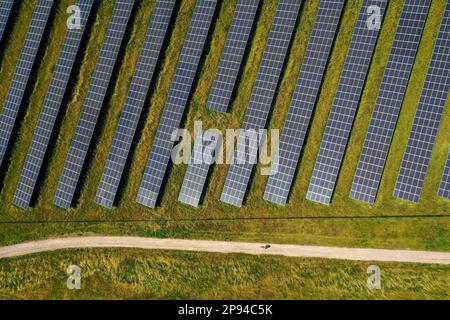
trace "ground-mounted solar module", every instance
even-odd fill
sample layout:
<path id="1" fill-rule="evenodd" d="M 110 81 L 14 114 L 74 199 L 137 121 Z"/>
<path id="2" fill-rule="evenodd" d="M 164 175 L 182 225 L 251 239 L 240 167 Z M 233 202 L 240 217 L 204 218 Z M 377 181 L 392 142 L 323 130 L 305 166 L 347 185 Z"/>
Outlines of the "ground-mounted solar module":
<path id="1" fill-rule="evenodd" d="M 396 125 L 414 63 L 428 13 L 431 1 L 406 0 L 387 65 L 381 85 L 376 105 L 372 116 L 362 152 L 360 157 L 350 193 L 351 198 L 373 204 L 376 198 Z"/>
<path id="2" fill-rule="evenodd" d="M 151 208 L 156 206 L 160 191 L 166 172 L 169 163 L 174 142 L 172 138 L 174 131 L 178 130 L 181 122 L 192 87 L 213 17 L 216 9 L 217 1 L 207 0 L 197 0 L 190 27 L 184 43 L 183 48 L 175 73 L 167 100 L 157 130 L 156 134 L 140 187 L 136 201 L 141 204 Z"/>
<path id="3" fill-rule="evenodd" d="M 393 195 L 399 198 L 413 202 L 418 202 L 420 198 L 435 141 L 443 115 L 450 88 L 450 3 L 448 3 L 445 12 L 444 17 L 436 43 L 424 86 L 416 113 L 409 139 L 398 176 Z"/>
<path id="4" fill-rule="evenodd" d="M 77 4 L 81 11 L 81 22 L 80 29 L 74 28 L 67 31 L 58 61 L 54 68 L 52 79 L 41 111 L 39 120 L 32 139 L 16 191 L 13 203 L 22 208 L 28 208 L 30 203 L 41 168 L 53 130 L 64 96 L 83 35 L 84 31 L 94 0 L 79 0 Z"/>
<path id="5" fill-rule="evenodd" d="M 289 194 L 295 174 L 298 163 L 319 93 L 331 50 L 335 38 L 345 1 L 343 0 L 321 0 L 319 9 L 316 20 L 305 56 L 302 65 L 297 83 L 282 133 L 279 146 L 279 158 L 276 170 L 273 169 L 265 189 L 264 199 L 279 204 L 283 205 L 287 203 Z"/>
<path id="6" fill-rule="evenodd" d="M 209 110 L 220 112 L 227 112 L 238 75 L 242 62 L 245 51 L 248 45 L 249 38 L 258 8 L 260 0 L 240 0 L 235 11 L 232 23 L 229 30 L 227 39 L 222 54 L 217 73 L 208 99 L 207 106 Z"/>
<path id="7" fill-rule="evenodd" d="M 0 2 L 0 41 L 1 41 L 4 31 L 11 13 L 11 10 L 13 6 L 14 2 L 14 0 L 4 0 Z"/>
<path id="8" fill-rule="evenodd" d="M 387 4 L 386 0 L 375 1 L 371 0 L 364 0 L 354 32 L 343 70 L 330 114 L 326 126 L 308 190 L 307 199 L 324 204 L 330 203 L 344 155 L 357 110 L 380 30 L 381 25 L 368 23 L 371 15 L 379 13 L 378 17 L 381 22 Z M 379 10 L 371 10 L 375 4 Z"/>
<path id="9" fill-rule="evenodd" d="M 179 196 L 179 201 L 192 206 L 197 207 L 200 202 L 211 165 L 213 164 L 219 151 L 219 147 L 221 143 L 221 134 L 206 131 L 198 134 L 196 138 L 195 137 L 194 148 L 192 154 Z"/>
<path id="10" fill-rule="evenodd" d="M 175 0 L 159 0 L 153 12 L 135 72 L 129 89 L 127 98 L 123 107 L 110 152 L 96 196 L 96 202 L 101 205 L 110 208 L 113 206 L 117 192 L 123 173 L 133 140 L 149 89 L 169 25 L 175 4 Z"/>
<path id="11" fill-rule="evenodd" d="M 438 193 L 439 196 L 445 198 L 450 199 L 450 150 L 449 152 L 444 170 Z"/>
<path id="12" fill-rule="evenodd" d="M 34 11 L 30 27 L 29 27 L 21 54 L 19 58 L 9 90 L 6 101 L 2 109 L 2 113 L 0 117 L 0 166 L 3 162 L 4 158 L 16 121 L 23 99 L 24 95 L 41 41 L 44 32 L 46 28 L 49 16 L 53 6 L 54 1 L 50 0 L 43 0 L 38 2 Z"/>
<path id="13" fill-rule="evenodd" d="M 113 13 L 95 70 L 91 80 L 90 85 L 78 123 L 62 173 L 54 200 L 54 204 L 63 208 L 68 208 L 72 205 L 73 198 L 85 160 L 96 125 L 99 114 L 106 94 L 119 52 L 128 23 L 129 18 L 134 5 L 134 1 L 126 0 L 118 0 L 115 5 Z"/>
<path id="14" fill-rule="evenodd" d="M 285 1 L 281 0 L 278 5 L 276 15 L 268 38 L 266 47 L 249 103 L 242 126 L 242 131 L 238 135 L 237 149 L 233 157 L 233 162 L 230 167 L 228 173 L 221 197 L 221 201 L 238 207 L 242 206 L 254 165 L 251 160 L 257 154 L 260 141 L 254 141 L 259 138 L 251 135 L 242 138 L 253 130 L 259 133 L 259 130 L 264 129 L 267 121 L 279 81 L 288 50 L 293 34 L 302 1 Z"/>

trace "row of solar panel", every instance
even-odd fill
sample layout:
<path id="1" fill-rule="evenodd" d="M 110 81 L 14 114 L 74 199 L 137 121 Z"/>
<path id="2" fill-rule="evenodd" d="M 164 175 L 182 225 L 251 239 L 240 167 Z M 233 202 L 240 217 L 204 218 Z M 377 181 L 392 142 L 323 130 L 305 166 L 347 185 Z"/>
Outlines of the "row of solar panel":
<path id="1" fill-rule="evenodd" d="M 375 200 L 390 145 L 429 9 L 430 1 L 406 0 L 352 188 L 350 197 L 371 203 Z M 379 33 L 388 0 L 364 0 L 333 104 L 307 195 L 308 199 L 328 204 L 331 200 Z M 286 204 L 312 116 L 344 6 L 344 0 L 322 0 L 281 137 L 278 170 L 270 176 L 264 195 L 266 200 L 281 204 Z M 160 122 L 136 201 L 151 208 L 156 206 L 170 159 L 173 143 L 170 138 L 173 131 L 179 128 L 216 8 L 216 0 L 198 0 Z M 113 206 L 139 120 L 175 5 L 175 0 L 159 0 L 154 11 L 115 134 L 113 143 L 97 194 L 96 202 L 108 208 Z M 450 86 L 449 75 L 449 6 L 447 6 L 416 119 L 395 192 L 397 196 L 414 201 L 418 200 Z M 54 203 L 64 209 L 71 206 L 99 116 L 133 7 L 134 1 L 117 0 L 104 42 L 57 190 Z M 68 31 L 53 76 L 14 199 L 15 205 L 25 208 L 29 207 L 71 72 L 91 9 L 94 0 L 79 0 L 78 4 L 82 10 L 82 28 Z M 242 129 L 265 129 L 301 7 L 301 0 L 280 0 L 244 120 Z M 260 2 L 259 0 L 242 0 L 238 3 L 207 105 L 210 110 L 223 112 L 228 109 Z M 54 1 L 38 1 L 24 47 L 0 122 L 2 123 L 0 159 L 4 157 L 38 48 Z M 192 159 L 206 153 L 208 161 L 201 163 L 194 161 L 189 165 L 180 195 L 180 201 L 197 206 L 204 191 L 208 174 L 220 138 L 200 135 L 196 139 Z M 250 164 L 231 164 L 220 200 L 236 206 L 242 206 L 254 165 Z M 439 190 L 439 195 L 449 198 L 448 167 Z M 258 147 L 258 141 L 250 141 L 254 145 Z M 247 140 L 238 138 L 238 144 Z M 256 151 L 245 147 L 246 152 Z"/>
<path id="2" fill-rule="evenodd" d="M 0 3 L 0 42 L 2 39 L 2 37 L 9 19 L 12 9 L 14 2 L 13 0 L 5 0 Z"/>

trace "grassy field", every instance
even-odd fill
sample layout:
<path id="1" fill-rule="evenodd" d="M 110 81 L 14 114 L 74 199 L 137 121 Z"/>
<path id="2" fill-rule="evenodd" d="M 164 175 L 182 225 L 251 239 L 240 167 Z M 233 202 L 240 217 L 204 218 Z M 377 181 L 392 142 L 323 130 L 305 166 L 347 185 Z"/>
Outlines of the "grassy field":
<path id="1" fill-rule="evenodd" d="M 0 261 L 0 298 L 72 299 L 262 299 L 450 299 L 450 268 L 445 266 L 386 263 L 348 262 L 331 260 L 272 257 L 257 257 L 242 255 L 205 254 L 132 250 L 81 250 L 56 252 L 40 255 Z M 69 266 L 75 264 L 81 268 L 81 290 L 68 290 L 66 284 L 68 276 L 65 272 Z M 368 276 L 367 268 L 374 264 L 381 268 L 381 290 L 369 290 L 366 285 Z"/>
<path id="2" fill-rule="evenodd" d="M 318 149 L 362 0 L 348 0 L 326 75 L 289 204 L 284 207 L 271 204 L 262 199 L 267 177 L 255 175 L 246 204 L 241 210 L 219 202 L 228 166 L 215 166 L 204 204 L 197 210 L 176 202 L 186 167 L 177 165 L 171 170 L 160 208 L 152 210 L 136 204 L 135 199 L 145 165 L 176 67 L 195 4 L 194 0 L 182 1 L 176 17 L 176 22 L 147 106 L 148 114 L 129 168 L 120 206 L 112 210 L 105 210 L 93 202 L 118 120 L 138 57 L 155 1 L 141 1 L 112 95 L 107 104 L 98 132 L 98 140 L 92 147 L 92 159 L 81 188 L 80 198 L 76 207 L 66 212 L 52 205 L 54 194 L 77 122 L 113 8 L 113 1 L 101 1 L 83 60 L 58 138 L 53 146 L 51 160 L 47 165 L 37 205 L 26 212 L 13 206 L 12 201 L 30 142 L 49 83 L 52 69 L 57 60 L 65 32 L 65 8 L 75 1 L 63 0 L 58 3 L 58 13 L 52 27 L 48 46 L 37 74 L 37 79 L 7 169 L 0 195 L 0 243 L 4 244 L 51 236 L 74 234 L 131 234 L 167 237 L 209 238 L 337 245 L 415 248 L 438 250 L 450 250 L 450 218 L 420 218 L 419 215 L 450 214 L 450 204 L 436 195 L 450 140 L 450 107 L 445 112 L 420 204 L 412 204 L 393 198 L 392 192 L 415 112 L 445 5 L 444 1 L 433 1 L 415 66 L 388 160 L 378 199 L 373 207 L 347 198 L 394 35 L 404 0 L 390 1 L 338 183 L 333 203 L 327 207 L 307 201 L 305 197 Z M 220 10 L 192 98 L 188 106 L 185 127 L 191 130 L 195 120 L 203 120 L 204 127 L 239 128 L 249 100 L 269 30 L 275 14 L 276 0 L 264 1 L 236 98 L 233 102 L 230 115 L 207 112 L 205 106 L 237 0 L 223 0 Z M 305 1 L 274 107 L 270 128 L 282 128 L 319 4 L 318 0 Z M 0 70 L 0 101 L 4 101 L 36 1 L 24 1 L 21 5 L 14 28 L 8 40 Z M 330 219 L 282 220 L 244 220 L 264 217 L 277 218 L 308 217 L 312 216 Z M 416 218 L 382 219 L 384 215 L 412 215 Z M 150 220 L 145 222 L 121 223 L 116 220 Z M 227 221 L 210 221 L 204 219 L 231 219 Z M 344 218 L 352 216 L 367 218 L 361 219 Z M 47 224 L 51 221 L 68 222 Z"/>

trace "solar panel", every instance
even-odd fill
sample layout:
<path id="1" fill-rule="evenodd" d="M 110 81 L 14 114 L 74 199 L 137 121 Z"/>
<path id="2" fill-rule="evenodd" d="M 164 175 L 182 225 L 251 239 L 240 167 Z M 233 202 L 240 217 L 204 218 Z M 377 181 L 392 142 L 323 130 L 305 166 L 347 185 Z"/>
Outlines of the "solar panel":
<path id="1" fill-rule="evenodd" d="M 136 201 L 141 204 L 153 208 L 156 206 L 158 198 L 170 158 L 173 144 L 171 140 L 172 133 L 179 128 L 200 60 L 209 31 L 211 22 L 214 14 L 217 2 L 216 0 L 197 0 L 191 23 L 183 48 L 172 83 L 170 91 L 160 121 L 138 194 Z"/>
<path id="2" fill-rule="evenodd" d="M 59 183 L 53 204 L 63 208 L 70 208 L 76 188 L 96 124 L 110 81 L 111 77 L 127 26 L 130 15 L 135 1 L 127 0 L 117 0 L 114 9 L 113 13 L 97 64 L 97 65 L 91 80 L 89 89 L 79 121 L 70 148 Z"/>
<path id="3" fill-rule="evenodd" d="M 285 60 L 294 30 L 302 1 L 293 1 L 281 0 L 278 5 L 276 16 L 271 29 L 257 78 L 243 123 L 241 128 L 248 133 L 250 129 L 258 131 L 265 128 L 269 113 L 271 108 Z M 238 135 L 237 150 L 234 155 L 233 162 L 230 167 L 221 197 L 221 201 L 239 207 L 242 205 L 254 165 L 248 160 L 258 151 L 252 146 L 259 145 L 254 136 L 247 139 L 239 139 Z M 238 159 L 247 160 L 239 162 Z M 238 153 L 245 151 L 246 154 Z"/>
<path id="4" fill-rule="evenodd" d="M 443 174 L 438 193 L 439 196 L 445 198 L 450 199 L 450 150 L 449 152 L 444 170 Z"/>
<path id="5" fill-rule="evenodd" d="M 221 142 L 221 138 L 220 134 L 205 131 L 198 134 L 195 140 L 194 147 L 190 162 L 183 183 L 179 196 L 179 201 L 192 206 L 196 207 L 199 205 L 211 165 L 214 163 Z"/>
<path id="6" fill-rule="evenodd" d="M 237 6 L 224 48 L 217 73 L 208 99 L 207 106 L 209 110 L 220 112 L 226 112 L 228 108 L 242 62 L 254 21 L 260 0 L 240 0 Z"/>
<path id="7" fill-rule="evenodd" d="M 382 82 L 377 101 L 371 120 L 350 193 L 351 198 L 374 204 L 375 201 L 396 125 L 412 70 L 431 1 L 406 0 L 396 34 Z"/>
<path id="8" fill-rule="evenodd" d="M 445 107 L 450 87 L 450 3 L 448 3 L 446 8 L 444 17 L 435 47 L 424 86 L 416 113 L 412 129 L 403 159 L 394 192 L 394 196 L 406 200 L 413 202 L 419 201 L 436 137 Z"/>
<path id="9" fill-rule="evenodd" d="M 27 33 L 25 41 L 9 90 L 5 104 L 2 110 L 2 114 L 0 117 L 0 166 L 3 162 L 11 136 L 23 98 L 35 60 L 35 58 L 40 46 L 42 36 L 45 30 L 47 23 L 53 4 L 53 0 L 44 0 L 39 2 L 35 8 L 30 26 Z"/>
<path id="10" fill-rule="evenodd" d="M 96 202 L 101 205 L 110 208 L 113 206 L 116 195 L 126 163 L 141 114 L 153 77 L 155 69 L 171 18 L 176 0 L 159 0 L 152 14 L 151 21 L 148 28 L 134 76 L 131 83 L 126 101 L 123 107 L 110 152 L 97 193 Z"/>
<path id="11" fill-rule="evenodd" d="M 376 4 L 380 10 L 381 19 L 384 15 L 385 9 L 387 4 L 387 0 L 364 0 L 353 35 L 352 39 L 331 111 L 329 116 L 309 187 L 307 195 L 307 199 L 325 204 L 329 204 L 333 193 L 345 151 L 346 147 L 360 99 L 379 33 L 379 28 L 368 26 L 367 22 L 370 16 L 371 7 Z"/>
<path id="12" fill-rule="evenodd" d="M 41 111 L 39 120 L 33 136 L 31 144 L 29 148 L 22 173 L 16 191 L 13 203 L 17 206 L 23 208 L 28 208 L 32 197 L 36 182 L 38 178 L 48 145 L 55 123 L 67 86 L 75 59 L 79 50 L 80 43 L 83 36 L 85 26 L 87 22 L 91 9 L 94 0 L 79 0 L 77 4 L 81 10 L 81 29 L 70 29 L 67 31 L 58 61 L 54 69 L 51 83 L 49 88 Z"/>
<path id="13" fill-rule="evenodd" d="M 14 4 L 14 0 L 4 0 L 0 2 L 0 41 L 1 41 L 4 31 L 10 15 L 13 4 Z"/>
<path id="14" fill-rule="evenodd" d="M 306 53 L 302 65 L 297 83 L 285 123 L 285 127 L 281 136 L 279 147 L 279 158 L 277 171 L 270 174 L 264 195 L 264 199 L 276 203 L 284 205 L 287 201 L 298 163 L 317 99 L 333 44 L 345 1 L 341 0 L 321 0 L 318 13 Z"/>

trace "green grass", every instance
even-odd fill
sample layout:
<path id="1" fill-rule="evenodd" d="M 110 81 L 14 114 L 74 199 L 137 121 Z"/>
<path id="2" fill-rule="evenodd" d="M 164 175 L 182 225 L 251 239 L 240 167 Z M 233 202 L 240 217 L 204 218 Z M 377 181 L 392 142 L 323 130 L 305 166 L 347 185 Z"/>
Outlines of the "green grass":
<path id="1" fill-rule="evenodd" d="M 12 201 L 25 158 L 38 117 L 65 32 L 65 7 L 74 1 L 61 2 L 33 92 L 7 171 L 4 185 L 0 194 L 0 221 L 35 221 L 72 220 L 173 219 L 284 217 L 315 216 L 321 217 L 368 216 L 374 219 L 361 220 L 347 219 L 292 221 L 167 222 L 161 221 L 130 224 L 102 224 L 0 225 L 0 243 L 10 243 L 51 236 L 74 234 L 130 234 L 200 238 L 251 239 L 263 241 L 385 247 L 403 247 L 440 250 L 449 250 L 450 219 L 375 219 L 381 215 L 450 214 L 450 204 L 436 195 L 450 140 L 447 133 L 450 128 L 450 112 L 448 107 L 444 116 L 420 204 L 411 204 L 391 197 L 419 97 L 445 5 L 442 1 L 433 1 L 429 17 L 388 160 L 378 199 L 373 207 L 347 198 L 351 183 L 394 36 L 394 32 L 400 16 L 403 0 L 394 0 L 390 2 L 346 155 L 333 202 L 328 208 L 306 200 L 305 196 L 322 135 L 332 103 L 362 0 L 348 1 L 322 89 L 289 204 L 283 207 L 268 203 L 262 199 L 267 177 L 256 175 L 252 182 L 247 203 L 241 210 L 219 202 L 220 195 L 227 172 L 227 166 L 215 166 L 203 206 L 196 210 L 176 202 L 186 166 L 175 166 L 171 172 L 160 207 L 153 211 L 134 202 L 157 126 L 170 86 L 195 4 L 193 0 L 182 1 L 170 41 L 150 100 L 149 115 L 130 168 L 124 195 L 119 207 L 112 210 L 105 210 L 94 203 L 96 192 L 118 120 L 138 57 L 155 1 L 141 1 L 130 40 L 112 97 L 108 103 L 105 123 L 100 132 L 99 143 L 94 147 L 94 154 L 77 208 L 64 212 L 51 204 L 73 134 L 78 120 L 113 7 L 113 1 L 102 1 L 99 10 L 72 98 L 69 104 L 36 208 L 24 211 L 14 207 Z M 194 93 L 188 107 L 185 127 L 191 129 L 194 121 L 200 119 L 204 121 L 204 126 L 221 128 L 239 128 L 246 109 L 278 1 L 270 0 L 264 2 L 238 91 L 230 114 L 224 115 L 205 111 L 205 106 L 237 0 L 225 0 L 222 4 L 210 46 Z M 305 2 L 274 108 L 269 128 L 282 128 L 318 8 L 319 0 Z M 0 101 L 4 101 L 35 2 L 27 1 L 22 4 L 18 20 L 12 32 L 0 70 Z"/>
<path id="2" fill-rule="evenodd" d="M 0 299 L 20 299 L 24 298 L 43 299 L 445 299 L 449 299 L 450 270 L 447 266 L 389 263 L 347 262 L 333 260 L 274 257 L 257 257 L 240 254 L 226 255 L 134 250 L 77 250 L 75 251 L 63 251 L 0 261 Z M 73 264 L 80 266 L 82 274 L 81 290 L 71 291 L 66 288 L 67 276 L 66 269 Z M 381 268 L 381 290 L 369 290 L 366 285 L 368 276 L 367 268 L 374 264 Z"/>

